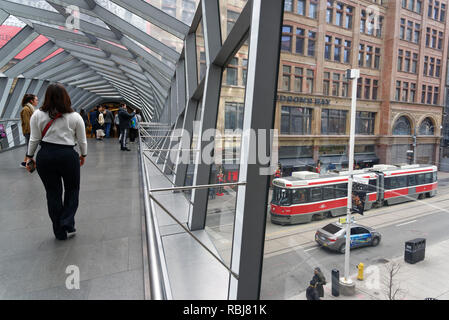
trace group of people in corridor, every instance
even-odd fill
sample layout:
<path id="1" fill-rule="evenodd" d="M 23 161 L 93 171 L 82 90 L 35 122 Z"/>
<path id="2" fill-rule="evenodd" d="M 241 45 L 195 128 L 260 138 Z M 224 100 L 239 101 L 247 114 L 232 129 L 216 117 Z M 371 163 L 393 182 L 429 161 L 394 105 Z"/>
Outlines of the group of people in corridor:
<path id="1" fill-rule="evenodd" d="M 53 232 L 56 239 L 62 241 L 72 237 L 76 234 L 75 223 L 75 216 L 79 203 L 81 167 L 85 164 L 88 149 L 86 128 L 90 126 L 91 138 L 95 135 L 97 139 L 110 138 L 113 131 L 114 124 L 120 138 L 121 151 L 131 151 L 127 146 L 128 136 L 133 142 L 138 135 L 139 124 L 142 119 L 138 110 L 133 109 L 130 113 L 126 104 L 121 102 L 119 111 L 114 116 L 108 107 L 98 106 L 88 116 L 83 109 L 80 114 L 73 110 L 70 97 L 64 86 L 57 84 L 50 84 L 47 89 L 41 108 L 36 109 L 39 103 L 38 97 L 32 94 L 26 94 L 22 101 L 22 109 L 20 114 L 23 134 L 27 145 L 25 159 L 20 165 L 32 173 L 36 170 L 46 190 L 47 207 L 49 216 L 52 222 Z M 78 145 L 80 154 L 74 149 Z"/>

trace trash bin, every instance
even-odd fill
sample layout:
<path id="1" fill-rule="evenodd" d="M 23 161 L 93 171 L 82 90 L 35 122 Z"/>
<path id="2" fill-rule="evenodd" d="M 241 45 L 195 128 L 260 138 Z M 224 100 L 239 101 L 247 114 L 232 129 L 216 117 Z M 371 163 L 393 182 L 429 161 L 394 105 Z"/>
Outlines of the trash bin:
<path id="1" fill-rule="evenodd" d="M 405 251 L 404 258 L 405 262 L 412 264 L 416 263 L 425 259 L 425 255 L 426 239 L 422 238 L 419 238 L 405 242 Z"/>
<path id="2" fill-rule="evenodd" d="M 332 295 L 336 297 L 338 297 L 340 294 L 340 287 L 339 283 L 340 279 L 339 274 L 339 270 L 335 269 L 333 269 L 332 272 L 332 278 L 331 276 L 332 284 Z"/>

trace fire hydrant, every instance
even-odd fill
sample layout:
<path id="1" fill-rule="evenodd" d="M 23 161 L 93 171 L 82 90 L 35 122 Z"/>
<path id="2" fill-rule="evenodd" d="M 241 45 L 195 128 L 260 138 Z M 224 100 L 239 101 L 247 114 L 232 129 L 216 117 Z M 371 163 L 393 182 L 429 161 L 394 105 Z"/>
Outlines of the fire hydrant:
<path id="1" fill-rule="evenodd" d="M 357 265 L 358 273 L 357 279 L 359 280 L 363 280 L 363 278 L 364 264 L 362 263 L 360 263 Z"/>

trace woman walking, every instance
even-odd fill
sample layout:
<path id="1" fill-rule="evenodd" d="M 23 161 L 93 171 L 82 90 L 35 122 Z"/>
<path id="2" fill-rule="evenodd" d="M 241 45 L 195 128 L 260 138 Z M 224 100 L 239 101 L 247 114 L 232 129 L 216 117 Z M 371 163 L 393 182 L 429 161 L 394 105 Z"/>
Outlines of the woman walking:
<path id="1" fill-rule="evenodd" d="M 314 270 L 314 275 L 312 280 L 316 283 L 316 287 L 319 297 L 324 297 L 324 290 L 323 286 L 326 285 L 326 279 L 319 267 L 316 267 Z"/>
<path id="2" fill-rule="evenodd" d="M 78 207 L 80 182 L 80 166 L 83 166 L 87 155 L 87 142 L 84 122 L 81 116 L 72 109 L 70 97 L 64 87 L 59 84 L 51 84 L 47 89 L 44 102 L 41 108 L 34 113 L 31 119 L 31 134 L 27 157 L 27 168 L 31 173 L 35 162 L 33 157 L 39 143 L 41 148 L 36 157 L 36 168 L 46 190 L 48 212 L 53 224 L 54 235 L 59 240 L 65 240 L 76 233 L 74 217 Z M 81 157 L 74 149 L 77 142 L 81 152 Z"/>
<path id="3" fill-rule="evenodd" d="M 20 113 L 22 129 L 22 132 L 25 138 L 27 146 L 27 148 L 29 143 L 30 137 L 30 120 L 34 112 L 35 108 L 38 104 L 38 97 L 32 94 L 25 94 L 22 101 L 22 107 L 23 107 Z M 21 164 L 21 166 L 25 168 L 26 166 L 26 155 L 24 160 Z"/>

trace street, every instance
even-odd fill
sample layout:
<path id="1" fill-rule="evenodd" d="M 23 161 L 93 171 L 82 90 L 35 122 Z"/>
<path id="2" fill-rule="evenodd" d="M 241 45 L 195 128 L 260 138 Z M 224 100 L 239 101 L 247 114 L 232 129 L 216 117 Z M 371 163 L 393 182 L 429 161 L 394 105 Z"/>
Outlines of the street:
<path id="1" fill-rule="evenodd" d="M 329 282 L 331 281 L 331 269 L 338 269 L 342 276 L 344 272 L 344 255 L 321 248 L 314 241 L 314 233 L 320 227 L 338 219 L 334 218 L 302 225 L 290 226 L 282 230 L 286 226 L 278 226 L 268 223 L 267 228 L 261 294 L 261 299 L 289 299 L 306 289 L 313 275 L 314 267 L 320 267 Z M 376 247 L 368 247 L 351 250 L 350 273 L 355 273 L 357 265 L 361 262 L 367 267 L 374 264 L 388 263 L 392 258 L 404 255 L 404 245 L 405 241 L 420 237 L 426 238 L 428 246 L 449 239 L 449 216 L 446 210 L 449 204 L 448 186 L 449 180 L 445 179 L 439 182 L 438 193 L 436 197 L 419 201 L 415 201 L 367 211 L 364 216 L 356 215 L 355 218 L 358 223 L 373 227 L 382 234 L 382 242 Z"/>

